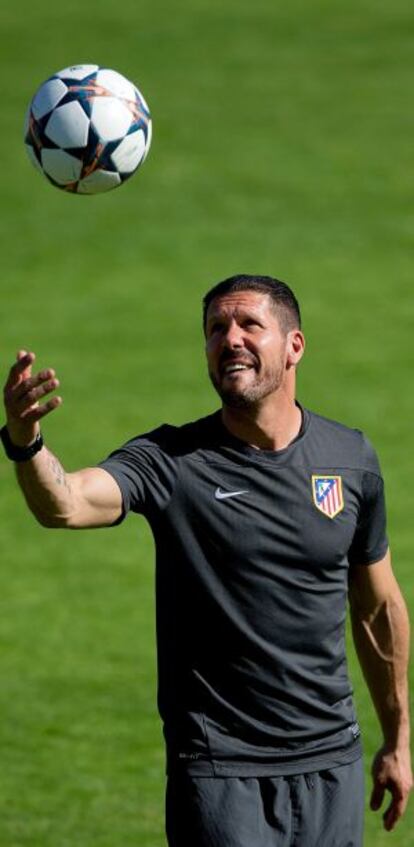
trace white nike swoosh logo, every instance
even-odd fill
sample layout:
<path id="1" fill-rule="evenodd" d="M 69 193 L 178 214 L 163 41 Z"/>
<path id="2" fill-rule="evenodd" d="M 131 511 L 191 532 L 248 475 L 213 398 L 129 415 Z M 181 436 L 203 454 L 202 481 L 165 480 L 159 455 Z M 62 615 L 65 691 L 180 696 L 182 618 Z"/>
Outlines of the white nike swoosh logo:
<path id="1" fill-rule="evenodd" d="M 219 486 L 215 492 L 215 498 L 218 500 L 222 500 L 249 493 L 248 490 L 242 490 L 226 492 L 222 491 Z"/>

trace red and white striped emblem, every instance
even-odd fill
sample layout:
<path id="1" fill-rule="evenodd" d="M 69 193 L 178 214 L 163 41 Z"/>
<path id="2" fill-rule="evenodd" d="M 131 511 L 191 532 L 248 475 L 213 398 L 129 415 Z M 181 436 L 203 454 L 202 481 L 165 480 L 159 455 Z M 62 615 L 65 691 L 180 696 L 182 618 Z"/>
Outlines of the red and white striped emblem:
<path id="1" fill-rule="evenodd" d="M 312 475 L 312 490 L 314 503 L 319 510 L 329 518 L 334 518 L 344 508 L 344 504 L 342 488 L 342 480 L 341 476 L 320 476 Z"/>

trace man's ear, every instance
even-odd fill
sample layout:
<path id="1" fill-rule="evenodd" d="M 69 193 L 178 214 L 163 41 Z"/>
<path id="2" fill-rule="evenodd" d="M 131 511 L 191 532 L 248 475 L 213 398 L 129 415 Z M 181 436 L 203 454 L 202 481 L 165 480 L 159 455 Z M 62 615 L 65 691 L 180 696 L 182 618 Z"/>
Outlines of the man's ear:
<path id="1" fill-rule="evenodd" d="M 287 336 L 287 363 L 288 367 L 297 366 L 299 363 L 304 353 L 305 347 L 305 339 L 303 334 L 298 328 L 289 332 Z"/>

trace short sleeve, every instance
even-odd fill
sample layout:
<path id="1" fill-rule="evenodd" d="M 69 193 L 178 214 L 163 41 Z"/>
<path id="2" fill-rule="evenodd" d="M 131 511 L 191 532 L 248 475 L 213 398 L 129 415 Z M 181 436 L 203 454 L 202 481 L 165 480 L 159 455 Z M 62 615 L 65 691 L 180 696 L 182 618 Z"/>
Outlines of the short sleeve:
<path id="1" fill-rule="evenodd" d="M 386 532 L 386 512 L 384 488 L 384 484 L 376 452 L 368 440 L 363 436 L 363 450 L 361 482 L 361 494 L 359 515 L 356 530 L 348 554 L 349 564 L 371 564 L 383 558 L 388 548 L 388 540 Z"/>
<path id="2" fill-rule="evenodd" d="M 123 502 L 123 513 L 121 521 L 130 510 L 147 516 L 166 507 L 171 497 L 175 482 L 176 470 L 174 459 L 157 443 L 156 432 L 153 437 L 143 436 L 134 438 L 112 453 L 98 465 L 112 475 L 118 484 L 121 491 Z"/>

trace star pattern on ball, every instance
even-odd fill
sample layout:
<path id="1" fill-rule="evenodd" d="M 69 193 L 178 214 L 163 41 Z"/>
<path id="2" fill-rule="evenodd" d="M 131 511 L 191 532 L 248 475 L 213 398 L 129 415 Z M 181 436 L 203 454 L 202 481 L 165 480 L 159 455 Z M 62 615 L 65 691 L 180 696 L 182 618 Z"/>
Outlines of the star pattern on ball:
<path id="1" fill-rule="evenodd" d="M 27 151 L 33 163 L 53 185 L 67 192 L 86 194 L 100 193 L 118 186 L 128 179 L 144 161 L 150 147 L 152 126 L 150 112 L 142 95 L 135 85 L 116 71 L 91 65 L 78 65 L 63 70 L 48 79 L 37 91 L 28 110 L 25 131 L 25 140 Z"/>

